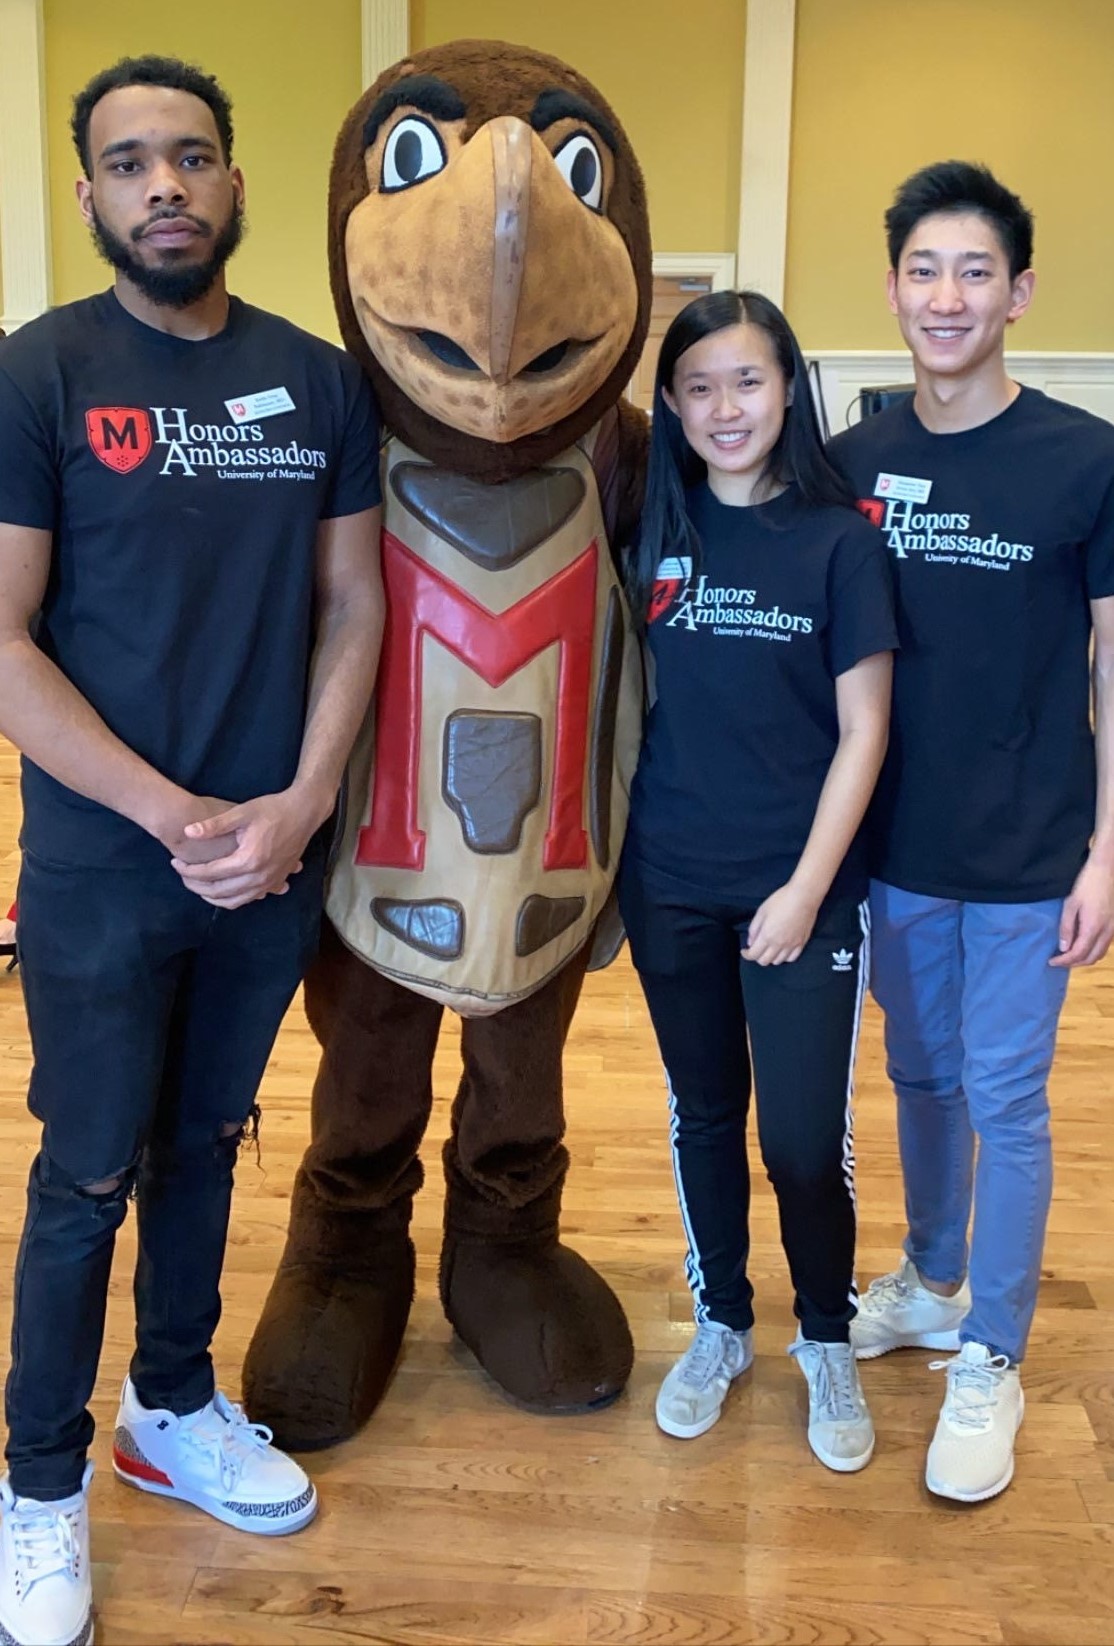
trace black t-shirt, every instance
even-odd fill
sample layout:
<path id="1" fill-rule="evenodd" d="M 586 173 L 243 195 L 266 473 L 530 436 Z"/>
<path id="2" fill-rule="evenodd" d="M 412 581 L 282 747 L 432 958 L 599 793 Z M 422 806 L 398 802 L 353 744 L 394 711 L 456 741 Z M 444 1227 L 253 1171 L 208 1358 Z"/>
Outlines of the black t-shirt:
<path id="1" fill-rule="evenodd" d="M 851 482 L 864 512 L 881 528 L 896 575 L 901 650 L 896 665 L 890 747 L 870 817 L 872 872 L 887 883 L 930 896 L 992 902 L 1036 901 L 1066 896 L 1083 861 L 1094 822 L 1095 764 L 1089 713 L 1089 600 L 1114 595 L 1114 426 L 1025 387 L 1007 410 L 976 429 L 945 436 L 929 433 L 906 401 L 834 439 L 830 454 Z"/>
<path id="2" fill-rule="evenodd" d="M 834 680 L 864 658 L 896 645 L 889 570 L 879 534 L 848 508 L 807 508 L 794 487 L 767 504 L 737 508 L 719 503 L 705 483 L 689 493 L 689 512 L 702 546 L 699 567 L 679 558 L 663 562 L 658 571 L 647 635 L 656 692 L 633 789 L 629 848 L 636 857 L 684 882 L 744 906 L 755 906 L 790 878 L 803 851 L 839 737 Z M 865 895 L 865 855 L 856 841 L 837 876 L 828 897 Z"/>
<path id="3" fill-rule="evenodd" d="M 184 341 L 143 325 L 109 292 L 51 311 L 0 344 L 0 521 L 53 532 L 52 562 L 36 640 L 124 743 L 186 790 L 237 802 L 286 787 L 296 771 L 303 726 L 312 629 L 315 533 L 320 519 L 357 513 L 379 502 L 377 418 L 369 389 L 354 362 L 334 347 L 233 298 L 225 330 L 206 341 Z M 123 816 L 74 794 L 25 758 L 23 764 L 24 844 L 44 858 L 85 865 L 127 862 L 161 847 Z"/>

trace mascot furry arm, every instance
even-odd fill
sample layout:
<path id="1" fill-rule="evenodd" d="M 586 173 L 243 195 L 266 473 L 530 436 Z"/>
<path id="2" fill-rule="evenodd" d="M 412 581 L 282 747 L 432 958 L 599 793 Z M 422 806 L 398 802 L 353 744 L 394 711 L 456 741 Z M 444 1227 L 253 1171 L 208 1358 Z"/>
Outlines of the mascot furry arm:
<path id="1" fill-rule="evenodd" d="M 411 1205 L 422 1176 L 417 1150 L 430 1114 L 432 1057 L 445 1004 L 461 1012 L 464 1069 L 443 1154 L 447 1187 L 439 1288 L 447 1317 L 494 1381 L 521 1402 L 544 1411 L 603 1406 L 623 1389 L 634 1355 L 623 1309 L 604 1279 L 558 1237 L 566 1153 L 560 1059 L 590 950 L 615 875 L 638 739 L 641 685 L 637 651 L 609 551 L 629 539 L 642 498 L 646 420 L 620 399 L 645 341 L 652 288 L 649 231 L 641 174 L 619 122 L 592 85 L 558 60 L 495 41 L 466 41 L 418 54 L 384 73 L 353 109 L 338 139 L 330 190 L 330 268 L 343 339 L 372 380 L 391 438 L 383 455 L 388 621 L 376 700 L 350 765 L 348 816 L 330 888 L 322 951 L 306 982 L 307 1011 L 324 1053 L 314 1093 L 312 1141 L 295 1184 L 287 1248 L 244 1367 L 250 1409 L 292 1447 L 326 1446 L 353 1433 L 377 1406 L 398 1358 L 414 1289 Z"/>

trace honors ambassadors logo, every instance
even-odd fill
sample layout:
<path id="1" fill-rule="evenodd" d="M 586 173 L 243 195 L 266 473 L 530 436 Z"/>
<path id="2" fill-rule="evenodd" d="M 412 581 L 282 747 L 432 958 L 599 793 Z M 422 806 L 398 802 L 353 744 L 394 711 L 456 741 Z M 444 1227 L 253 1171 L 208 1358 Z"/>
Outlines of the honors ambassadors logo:
<path id="1" fill-rule="evenodd" d="M 152 436 L 150 420 L 146 410 L 134 407 L 109 406 L 92 409 L 86 413 L 86 426 L 89 445 L 96 456 L 105 466 L 117 473 L 128 473 L 142 464 L 152 450 Z"/>
<path id="2" fill-rule="evenodd" d="M 258 423 L 206 423 L 191 420 L 188 408 L 101 406 L 85 413 L 88 443 L 96 458 L 115 473 L 126 474 L 136 469 L 155 450 L 158 476 L 179 476 L 190 479 L 210 469 L 221 480 L 312 481 L 329 466 L 327 451 L 302 445 L 298 436 L 283 444 L 267 445 L 264 427 Z"/>
<path id="3" fill-rule="evenodd" d="M 650 623 L 661 622 L 663 628 L 680 628 L 692 632 L 701 627 L 710 628 L 714 634 L 791 641 L 794 634 L 812 635 L 814 624 L 812 616 L 788 613 L 777 604 L 767 607 L 759 601 L 756 589 L 710 584 L 707 576 L 701 573 L 694 583 L 692 559 L 687 557 L 668 557 L 660 562 L 653 587 L 648 617 Z"/>

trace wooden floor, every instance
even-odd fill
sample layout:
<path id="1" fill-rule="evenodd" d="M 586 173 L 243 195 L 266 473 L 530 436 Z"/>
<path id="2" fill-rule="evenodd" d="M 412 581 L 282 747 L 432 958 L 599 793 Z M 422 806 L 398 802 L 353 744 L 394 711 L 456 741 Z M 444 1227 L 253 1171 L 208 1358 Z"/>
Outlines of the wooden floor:
<path id="1" fill-rule="evenodd" d="M 426 1148 L 430 1179 L 418 1208 L 419 1290 L 402 1367 L 381 1410 L 361 1439 L 312 1461 L 323 1505 L 315 1525 L 290 1540 L 256 1539 L 115 1483 L 109 1465 L 109 1432 L 130 1343 L 131 1230 L 121 1237 L 96 1412 L 93 1548 L 101 1646 L 242 1643 L 260 1646 L 323 1646 L 324 1642 L 489 1643 L 776 1643 L 783 1645 L 1010 1642 L 1014 1646 L 1111 1646 L 1114 1630 L 1114 969 L 1077 976 L 1069 999 L 1055 1081 L 1057 1179 L 1040 1306 L 1024 1380 L 1028 1401 L 1013 1487 L 995 1502 L 967 1509 L 930 1499 L 922 1484 L 923 1459 L 944 1383 L 917 1351 L 867 1364 L 863 1377 L 879 1434 L 875 1460 L 863 1474 L 840 1478 L 812 1459 L 804 1438 L 804 1382 L 784 1351 L 794 1329 L 771 1199 L 764 1181 L 755 1196 L 753 1277 L 758 1291 L 757 1359 L 714 1432 L 689 1444 L 660 1435 L 651 1415 L 656 1385 L 691 1331 L 680 1229 L 668 1159 L 663 1084 L 637 985 L 625 960 L 588 982 L 567 1055 L 572 1170 L 565 1201 L 567 1236 L 611 1277 L 631 1316 L 639 1358 L 628 1394 L 612 1410 L 588 1419 L 537 1419 L 507 1405 L 453 1340 L 435 1299 L 439 1214 L 437 1152 L 456 1075 L 456 1033 L 446 1031 L 437 1064 L 438 1103 Z M 230 1391 L 282 1242 L 290 1181 L 304 1146 L 316 1048 L 296 1008 L 284 1028 L 265 1081 L 262 1164 L 246 1158 L 240 1170 L 217 1355 Z M 857 1081 L 861 1277 L 891 1266 L 902 1232 L 892 1108 L 882 1069 L 878 1015 L 869 1010 Z M 0 1326 L 6 1339 L 12 1265 L 36 1130 L 22 1107 L 29 1060 L 18 977 L 0 978 Z M 0 747 L 0 902 L 15 886 L 15 758 Z"/>

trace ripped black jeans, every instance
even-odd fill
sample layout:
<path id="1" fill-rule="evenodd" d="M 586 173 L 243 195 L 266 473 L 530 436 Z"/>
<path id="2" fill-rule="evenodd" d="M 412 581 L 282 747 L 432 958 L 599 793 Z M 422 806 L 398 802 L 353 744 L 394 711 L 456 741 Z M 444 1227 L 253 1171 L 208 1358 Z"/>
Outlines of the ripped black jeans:
<path id="1" fill-rule="evenodd" d="M 185 1415 L 208 1402 L 215 1386 L 209 1348 L 221 1311 L 219 1284 L 227 1235 L 234 1168 L 241 1135 L 256 1124 L 256 1093 L 281 1020 L 318 941 L 323 863 L 315 850 L 285 895 L 220 912 L 184 889 L 169 864 L 97 871 L 46 864 L 25 851 L 20 886 L 20 957 L 34 1059 L 28 1105 L 43 1124 L 42 1147 L 31 1168 L 26 1219 L 17 1260 L 13 1300 L 12 1361 L 6 1388 L 9 1476 L 15 1494 L 56 1501 L 78 1490 L 94 1425 L 87 1408 L 98 1370 L 115 1236 L 135 1192 L 139 1247 L 135 1278 L 136 1346 L 129 1370 L 142 1403 Z"/>

